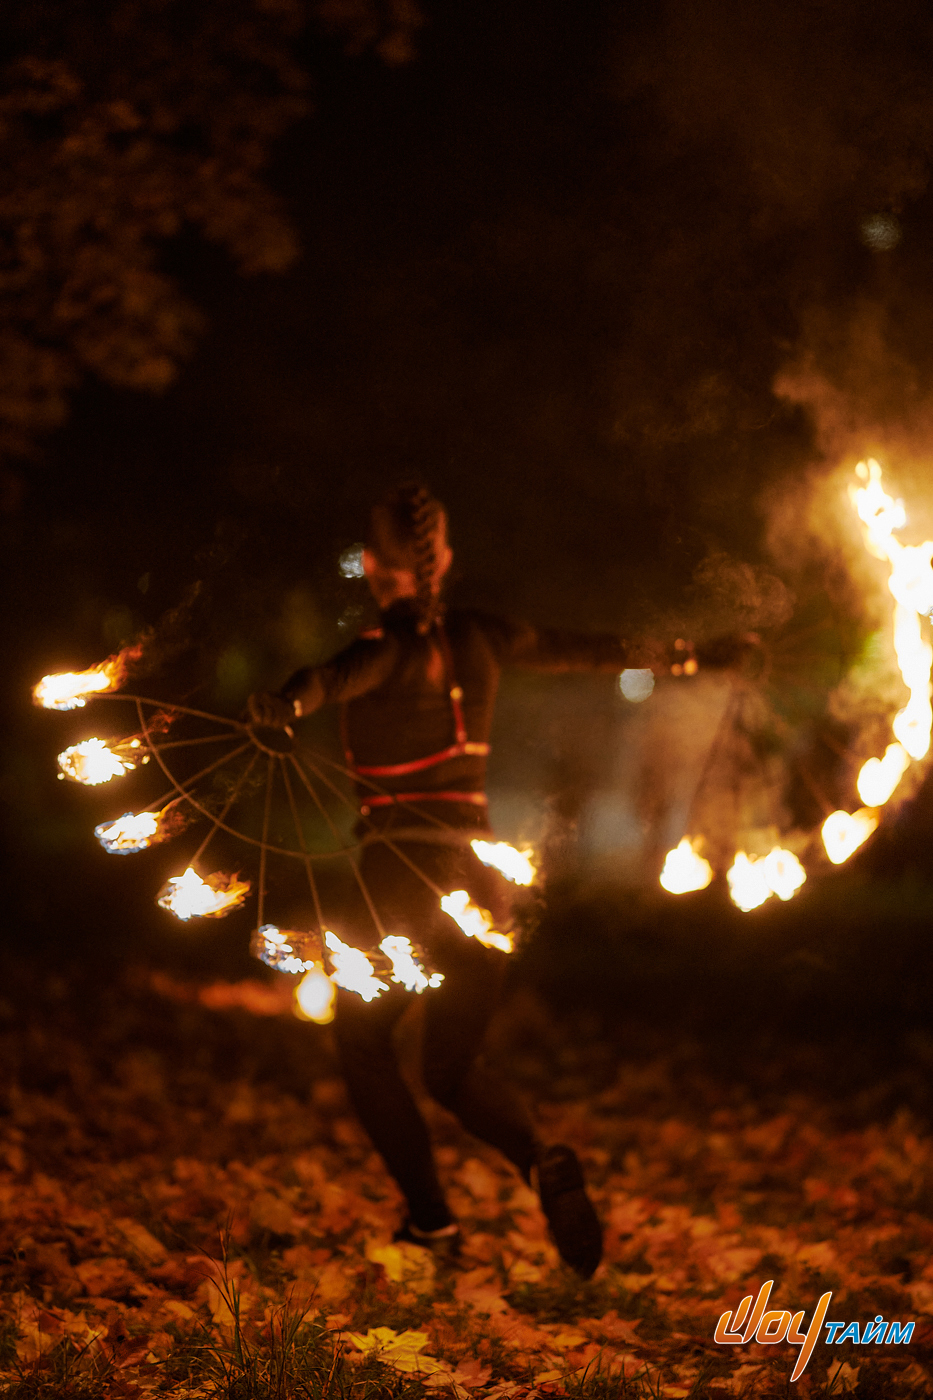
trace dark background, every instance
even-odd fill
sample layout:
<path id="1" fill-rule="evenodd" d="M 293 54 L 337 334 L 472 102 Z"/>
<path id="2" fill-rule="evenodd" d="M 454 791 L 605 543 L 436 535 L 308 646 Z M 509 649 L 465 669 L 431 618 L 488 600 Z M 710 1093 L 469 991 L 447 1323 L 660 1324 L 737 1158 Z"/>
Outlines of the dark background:
<path id="1" fill-rule="evenodd" d="M 64 718 L 32 709 L 28 689 L 43 672 L 91 665 L 150 626 L 157 630 L 137 689 L 236 715 L 248 693 L 339 647 L 365 614 L 364 584 L 339 577 L 337 556 L 362 535 L 368 501 L 403 476 L 422 476 L 449 506 L 456 561 L 452 598 L 556 624 L 698 640 L 757 629 L 776 660 L 761 691 L 780 720 L 777 748 L 804 755 L 835 803 L 851 807 L 853 767 L 874 748 L 880 700 L 834 729 L 826 698 L 884 621 L 878 574 L 862 559 L 843 488 L 856 459 L 876 452 L 906 498 L 918 540 L 933 522 L 927 446 L 931 415 L 933 30 L 926 5 L 689 3 L 479 3 L 425 4 L 422 24 L 403 23 L 406 7 L 348 8 L 349 20 L 298 10 L 282 44 L 305 82 L 306 112 L 282 123 L 255 178 L 272 195 L 299 252 L 249 256 L 181 200 L 174 226 L 143 231 L 151 269 L 201 317 L 149 374 L 130 375 L 120 329 L 107 353 L 61 350 L 63 419 L 38 414 L 5 437 L 3 552 L 7 577 L 3 777 L 8 952 L 37 973 L 82 965 L 104 978 L 146 960 L 210 977 L 248 974 L 248 917 L 182 928 L 152 907 L 165 853 L 111 861 L 89 835 L 116 799 L 55 782 L 54 753 L 93 728 L 94 709 Z M 891 815 L 885 832 L 843 873 L 818 865 L 794 905 L 736 915 L 721 884 L 678 902 L 656 891 L 657 840 L 638 880 L 611 878 L 598 840 L 573 843 L 589 798 L 634 720 L 608 682 L 515 682 L 505 691 L 492 777 L 505 835 L 544 837 L 553 855 L 550 909 L 522 968 L 538 987 L 615 1025 L 640 1012 L 656 1027 L 690 1027 L 710 1041 L 770 1025 L 774 1034 L 873 1036 L 879 1063 L 925 1065 L 930 918 L 928 788 Z M 92 7 L 75 4 L 52 40 L 15 17 L 11 37 L 21 56 L 59 42 L 59 60 L 86 66 L 88 101 L 111 82 L 133 91 L 135 55 L 164 24 L 168 52 L 189 42 L 173 8 L 143 8 L 113 46 L 100 45 Z M 16 310 L 18 333 L 53 356 L 68 338 L 47 316 Z M 61 255 L 60 280 L 97 235 L 89 214 Z M 819 820 L 788 779 L 785 810 L 796 823 Z M 894 246 L 871 247 L 869 218 L 893 218 Z M 179 126 L 165 144 L 186 158 L 202 138 Z M 26 133 L 42 156 L 51 137 L 41 113 Z M 21 231 L 15 184 L 3 216 Z"/>

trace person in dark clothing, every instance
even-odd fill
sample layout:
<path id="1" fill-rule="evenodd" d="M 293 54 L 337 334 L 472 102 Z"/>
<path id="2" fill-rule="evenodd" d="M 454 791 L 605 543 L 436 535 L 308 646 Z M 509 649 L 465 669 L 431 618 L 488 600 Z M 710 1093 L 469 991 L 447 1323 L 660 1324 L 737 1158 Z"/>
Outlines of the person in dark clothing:
<path id="1" fill-rule="evenodd" d="M 440 591 L 451 560 L 445 510 L 422 486 L 405 485 L 374 509 L 362 564 L 381 615 L 380 623 L 324 665 L 299 670 L 277 695 L 259 693 L 249 699 L 254 724 L 283 726 L 328 704 L 340 704 L 347 766 L 354 773 L 360 806 L 361 884 L 371 899 L 373 947 L 384 930 L 407 935 L 445 980 L 424 993 L 424 1087 L 474 1135 L 497 1148 L 536 1189 L 560 1254 L 581 1276 L 590 1277 L 602 1257 L 602 1236 L 575 1154 L 567 1145 L 542 1145 L 520 1103 L 481 1063 L 482 1040 L 501 993 L 507 962 L 505 952 L 467 937 L 440 907 L 439 895 L 463 889 L 502 933 L 511 926 L 512 886 L 500 873 L 480 862 L 469 842 L 490 835 L 484 784 L 494 704 L 503 667 L 522 666 L 547 671 L 618 671 L 650 664 L 652 656 L 611 635 L 589 635 L 542 629 L 474 611 L 444 609 Z M 437 1176 L 427 1128 L 397 1065 L 391 1031 L 414 994 L 396 985 L 368 1004 L 352 992 L 338 990 L 334 1027 L 340 1061 L 354 1108 L 407 1200 L 408 1216 L 397 1236 L 439 1249 L 455 1243 L 458 1234 Z M 366 930 L 357 930 L 356 942 L 365 947 Z"/>

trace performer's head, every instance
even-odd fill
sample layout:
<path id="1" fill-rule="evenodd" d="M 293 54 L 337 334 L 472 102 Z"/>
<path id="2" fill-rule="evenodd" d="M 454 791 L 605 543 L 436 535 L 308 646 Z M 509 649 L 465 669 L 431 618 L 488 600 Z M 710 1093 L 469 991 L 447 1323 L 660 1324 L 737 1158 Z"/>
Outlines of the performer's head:
<path id="1" fill-rule="evenodd" d="M 383 609 L 400 599 L 408 597 L 416 600 L 419 616 L 419 631 L 427 632 L 437 614 L 442 583 L 453 559 L 447 538 L 447 516 L 444 508 L 423 485 L 410 482 L 400 485 L 372 509 L 368 535 L 363 554 L 363 568 L 377 604 Z"/>

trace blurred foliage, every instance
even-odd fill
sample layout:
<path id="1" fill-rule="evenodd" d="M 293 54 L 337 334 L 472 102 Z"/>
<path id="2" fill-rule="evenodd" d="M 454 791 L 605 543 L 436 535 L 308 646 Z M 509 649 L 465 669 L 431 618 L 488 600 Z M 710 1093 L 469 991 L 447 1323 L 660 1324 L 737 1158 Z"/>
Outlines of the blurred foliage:
<path id="1" fill-rule="evenodd" d="M 300 46 L 310 21 L 340 34 L 354 53 L 372 44 L 387 62 L 401 62 L 411 55 L 410 36 L 420 19 L 410 0 L 391 6 L 381 19 L 373 4 L 325 4 L 320 12 L 300 0 L 212 0 L 192 6 L 179 0 L 68 0 L 63 4 L 19 2 L 5 8 L 0 27 L 6 61 L 0 93 L 0 149 L 6 179 L 0 201 L 0 452 L 29 453 L 37 436 L 66 418 L 69 394 L 88 373 L 114 385 L 158 392 L 170 382 L 201 327 L 201 314 L 161 263 L 166 241 L 191 232 L 222 248 L 242 273 L 280 272 L 297 257 L 297 238 L 288 213 L 265 177 L 275 140 L 309 111 L 308 81 Z"/>

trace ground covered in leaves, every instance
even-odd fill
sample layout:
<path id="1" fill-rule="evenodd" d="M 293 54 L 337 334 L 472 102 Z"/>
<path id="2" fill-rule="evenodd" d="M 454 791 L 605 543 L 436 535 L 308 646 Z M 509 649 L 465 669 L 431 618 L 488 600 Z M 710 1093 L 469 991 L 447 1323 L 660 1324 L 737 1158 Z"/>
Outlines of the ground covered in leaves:
<path id="1" fill-rule="evenodd" d="M 681 1054 L 619 1057 L 572 1026 L 558 1029 L 534 1001 L 518 999 L 492 1049 L 533 1099 L 544 1137 L 573 1143 L 584 1161 L 606 1229 L 606 1262 L 585 1284 L 560 1266 L 534 1196 L 505 1164 L 438 1110 L 429 1110 L 452 1205 L 466 1228 L 463 1255 L 455 1265 L 437 1263 L 425 1249 L 392 1242 L 400 1200 L 348 1108 L 326 1030 L 297 1023 L 260 984 L 202 989 L 141 973 L 105 991 L 52 978 L 39 999 L 14 986 L 1 1006 L 4 1091 L 0 1121 L 0 1392 L 13 1397 L 335 1397 L 392 1400 L 444 1394 L 462 1400 L 531 1400 L 535 1397 L 854 1395 L 875 1397 L 925 1394 L 933 1367 L 933 1136 L 905 1110 L 848 1120 L 838 1105 L 787 1091 L 760 1098 L 740 1091 Z M 811 1310 L 821 1292 L 832 1289 L 831 1318 L 917 1320 L 909 1346 L 818 1346 L 803 1379 L 789 1386 L 796 1347 L 717 1347 L 712 1334 L 719 1314 L 774 1278 L 774 1306 Z M 402 1053 L 413 1060 L 413 1027 Z"/>

